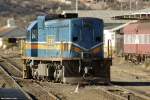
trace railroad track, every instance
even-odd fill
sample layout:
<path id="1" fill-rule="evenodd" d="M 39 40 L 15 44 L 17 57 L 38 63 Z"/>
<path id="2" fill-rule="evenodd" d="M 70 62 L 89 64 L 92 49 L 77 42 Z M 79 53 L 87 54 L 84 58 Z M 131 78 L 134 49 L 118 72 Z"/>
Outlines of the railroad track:
<path id="1" fill-rule="evenodd" d="M 115 73 L 118 73 L 114 76 L 113 76 L 115 81 L 112 82 L 112 85 L 116 86 L 117 88 L 117 86 L 121 88 L 122 88 L 130 93 L 132 93 L 142 99 L 138 99 L 140 100 L 150 100 L 150 89 L 149 80 L 150 82 L 149 74 L 144 73 L 144 75 L 141 71 L 141 73 L 137 71 L 136 75 L 134 72 L 124 69 L 125 70 L 119 69 L 119 70 L 117 69 Z M 124 79 L 121 79 L 121 77 L 124 77 Z M 125 81 L 128 79 L 130 81 Z M 121 81 L 116 81 L 116 80 L 120 80 Z M 117 72 L 121 72 L 121 74 L 119 73 Z"/>
<path id="2" fill-rule="evenodd" d="M 11 82 L 12 87 L 14 87 L 18 89 L 25 95 L 27 99 L 32 100 L 31 96 L 27 94 L 17 82 L 5 69 L 1 66 L 0 65 L 0 69 L 3 73 L 3 77 L 6 81 L 6 83 L 7 81 L 9 85 Z"/>
<path id="3" fill-rule="evenodd" d="M 35 100 L 34 99 L 38 100 L 36 99 L 41 100 L 41 99 L 46 100 L 58 100 L 60 99 L 48 91 L 46 90 L 39 84 L 35 81 L 25 80 L 22 79 L 22 70 L 14 65 L 14 62 L 12 65 L 12 61 L 10 62 L 9 58 L 4 58 L 3 56 L 1 60 L 0 58 L 0 66 L 2 70 L 3 68 L 3 72 L 4 70 L 6 74 L 10 76 L 8 77 L 12 77 L 11 78 L 15 83 L 20 90 L 21 88 L 21 91 L 27 95 L 28 95 L 29 100 L 30 99 L 31 99 Z M 28 92 L 30 94 L 25 93 Z M 26 92 L 25 91 L 26 89 Z M 33 96 L 30 96 L 31 95 Z"/>
<path id="4" fill-rule="evenodd" d="M 19 77 L 13 74 L 16 74 L 14 73 L 19 72 L 21 74 L 22 72 L 17 70 L 19 70 L 17 67 L 16 69 L 14 65 L 11 65 L 11 63 L 7 61 L 10 61 L 6 59 L 6 58 L 2 60 L 4 61 L 2 62 L 0 62 L 0 66 L 2 64 L 7 71 L 14 77 L 15 76 L 15 79 L 20 81 L 17 82 L 21 84 L 21 86 L 23 86 L 27 88 L 23 88 L 27 91 L 29 92 L 27 93 L 31 93 L 36 96 L 32 98 L 37 99 L 42 98 L 49 100 L 49 99 L 52 100 L 60 100 L 58 97 L 49 92 L 49 89 L 45 89 L 49 87 L 49 86 L 39 84 L 41 83 L 37 81 L 32 80 L 34 81 L 29 80 L 29 83 L 28 80 L 25 81 Z M 103 94 L 103 92 L 112 96 L 108 97 L 111 98 L 119 98 L 117 97 L 121 98 L 121 96 L 114 95 L 114 94 L 109 92 L 108 90 L 108 92 L 102 91 Z M 10 70 L 9 70 L 9 67 L 12 67 L 14 71 L 15 70 L 17 71 L 15 72 L 12 73 L 12 69 Z M 42 96 L 43 94 L 44 96 L 44 97 Z"/>
<path id="5" fill-rule="evenodd" d="M 113 100 L 111 99 L 118 100 L 150 100 L 150 97 L 146 96 L 139 92 L 134 91 L 131 89 L 123 88 L 122 86 L 116 85 L 112 83 L 110 83 L 109 86 L 105 86 L 100 89 L 101 93 L 102 94 L 107 98 L 109 99 L 107 100 Z M 40 82 L 36 81 L 30 82 L 32 83 L 26 82 L 28 83 L 24 82 L 24 80 L 18 79 L 21 80 L 23 84 L 22 85 L 22 86 L 26 85 L 27 88 L 27 86 L 27 85 L 32 84 L 36 85 L 36 87 L 33 87 L 36 88 L 37 88 L 50 97 L 45 97 L 47 98 L 52 98 L 49 100 L 59 100 L 59 98 L 51 93 L 50 93 L 48 89 L 44 89 L 49 87 L 47 86 L 41 85 Z M 5 62 L 7 61 L 8 64 L 6 65 L 12 65 L 10 66 L 15 67 L 15 63 L 13 63 L 10 59 L 6 58 L 4 58 Z M 40 95 L 40 91 L 39 93 L 38 91 L 33 89 L 32 91 L 36 92 L 32 94 L 36 95 Z M 21 70 L 17 72 L 22 73 L 21 69 L 17 68 L 13 68 L 17 71 L 18 70 Z M 33 88 L 32 86 L 33 85 L 29 86 L 28 87 L 29 88 Z M 20 77 L 18 77 L 16 78 L 15 76 L 16 79 Z M 26 90 L 29 92 L 31 91 Z"/>
<path id="6" fill-rule="evenodd" d="M 112 93 L 120 96 L 123 97 L 121 100 L 150 100 L 150 97 L 140 93 L 132 90 L 130 89 L 125 88 L 121 86 L 115 85 L 111 83 L 109 84 L 110 86 L 110 88 L 106 89 L 108 91 Z"/>
<path id="7" fill-rule="evenodd" d="M 17 64 L 18 63 L 12 60 L 14 57 L 9 57 L 9 58 L 2 55 L 0 55 L 0 57 L 4 60 L 6 60 L 8 64 L 15 66 L 16 68 L 22 72 L 23 71 L 23 67 L 21 65 Z M 12 59 L 11 60 L 11 58 L 12 58 Z"/>
<path id="8" fill-rule="evenodd" d="M 4 60 L 0 62 L 0 66 L 4 68 L 2 69 L 6 69 L 4 70 L 8 72 L 6 73 L 9 73 L 11 76 L 21 78 L 22 76 L 22 71 L 18 69 L 18 68 L 13 65 L 12 65 L 5 60 Z"/>

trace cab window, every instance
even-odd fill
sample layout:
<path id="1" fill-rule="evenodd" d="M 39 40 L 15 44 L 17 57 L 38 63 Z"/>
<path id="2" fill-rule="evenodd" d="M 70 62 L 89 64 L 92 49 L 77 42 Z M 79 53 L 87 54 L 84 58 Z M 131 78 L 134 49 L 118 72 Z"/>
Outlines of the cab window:
<path id="1" fill-rule="evenodd" d="M 35 29 L 34 28 L 31 32 L 31 40 L 33 41 L 37 41 L 38 39 L 38 31 Z"/>
<path id="2" fill-rule="evenodd" d="M 98 35 L 95 39 L 96 42 L 101 42 L 102 40 L 103 39 L 99 36 Z"/>
<path id="3" fill-rule="evenodd" d="M 73 37 L 73 41 L 75 42 L 78 41 L 78 37 L 74 36 L 76 37 Z"/>

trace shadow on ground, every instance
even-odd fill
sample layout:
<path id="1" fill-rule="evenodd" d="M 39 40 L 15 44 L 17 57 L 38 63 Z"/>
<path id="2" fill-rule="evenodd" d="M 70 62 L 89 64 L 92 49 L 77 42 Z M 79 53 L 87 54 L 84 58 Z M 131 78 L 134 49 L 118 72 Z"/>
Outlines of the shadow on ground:
<path id="1" fill-rule="evenodd" d="M 150 82 L 123 82 L 115 81 L 110 82 L 115 85 L 124 86 L 150 86 Z"/>

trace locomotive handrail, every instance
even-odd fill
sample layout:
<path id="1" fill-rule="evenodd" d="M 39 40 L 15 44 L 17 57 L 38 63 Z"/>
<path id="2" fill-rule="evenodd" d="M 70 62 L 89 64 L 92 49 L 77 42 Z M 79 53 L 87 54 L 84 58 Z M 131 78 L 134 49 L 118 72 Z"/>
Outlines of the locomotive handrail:
<path id="1" fill-rule="evenodd" d="M 112 43 L 110 39 L 108 41 L 108 46 L 107 50 L 108 48 L 108 53 L 107 57 L 110 58 L 112 58 Z"/>

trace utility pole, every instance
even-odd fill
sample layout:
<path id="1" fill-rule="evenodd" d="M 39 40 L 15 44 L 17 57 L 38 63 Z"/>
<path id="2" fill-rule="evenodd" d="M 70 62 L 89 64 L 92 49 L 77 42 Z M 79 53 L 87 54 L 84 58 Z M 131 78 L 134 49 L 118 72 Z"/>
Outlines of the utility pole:
<path id="1" fill-rule="evenodd" d="M 118 1 L 120 4 L 120 9 L 122 12 L 123 8 L 123 4 L 124 0 L 118 0 Z M 112 0 L 110 1 L 114 3 L 114 0 Z"/>
<path id="2" fill-rule="evenodd" d="M 121 12 L 123 9 L 123 1 L 121 0 Z"/>
<path id="3" fill-rule="evenodd" d="M 76 0 L 76 13 L 78 13 L 78 0 Z"/>
<path id="4" fill-rule="evenodd" d="M 129 1 L 130 11 L 132 10 L 132 1 L 131 0 Z"/>
<path id="5" fill-rule="evenodd" d="M 136 1 L 135 5 L 136 3 L 136 7 L 135 10 L 137 10 L 138 6 L 138 1 Z"/>

